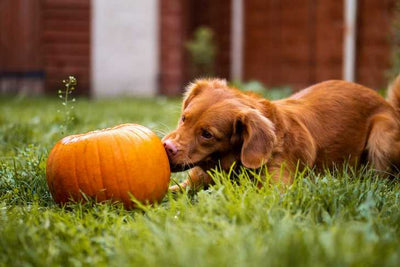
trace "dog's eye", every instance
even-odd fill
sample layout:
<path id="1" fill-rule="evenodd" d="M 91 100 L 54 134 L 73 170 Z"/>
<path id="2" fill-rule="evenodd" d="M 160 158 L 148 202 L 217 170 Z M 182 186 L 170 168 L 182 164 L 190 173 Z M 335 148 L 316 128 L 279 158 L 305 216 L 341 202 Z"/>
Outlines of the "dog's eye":
<path id="1" fill-rule="evenodd" d="M 206 139 L 209 139 L 213 137 L 213 136 L 210 132 L 206 130 L 202 130 L 201 136 Z"/>
<path id="2" fill-rule="evenodd" d="M 185 115 L 182 115 L 181 120 L 183 122 L 184 122 L 186 118 L 185 119 Z"/>

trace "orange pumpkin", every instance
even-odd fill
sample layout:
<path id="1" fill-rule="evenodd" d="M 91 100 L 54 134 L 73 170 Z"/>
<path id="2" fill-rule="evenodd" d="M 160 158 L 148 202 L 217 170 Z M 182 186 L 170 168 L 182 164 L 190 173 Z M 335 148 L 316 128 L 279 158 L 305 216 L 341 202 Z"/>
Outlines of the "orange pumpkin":
<path id="1" fill-rule="evenodd" d="M 50 152 L 47 162 L 46 175 L 48 186 L 56 203 L 64 203 L 70 200 L 78 201 L 83 199 L 82 193 L 91 198 L 101 201 L 109 199 L 123 202 L 126 207 L 134 207 L 130 194 L 140 201 L 152 203 L 161 201 L 167 192 L 170 176 L 170 169 L 167 155 L 159 138 L 150 130 L 143 126 L 135 124 L 123 124 L 110 128 L 66 137 L 59 141 Z"/>

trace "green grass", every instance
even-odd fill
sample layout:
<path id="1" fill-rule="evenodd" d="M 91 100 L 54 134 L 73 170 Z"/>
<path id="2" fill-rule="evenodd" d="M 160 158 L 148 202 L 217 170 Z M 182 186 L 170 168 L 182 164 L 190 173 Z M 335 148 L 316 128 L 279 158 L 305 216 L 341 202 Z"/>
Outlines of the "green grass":
<path id="1" fill-rule="evenodd" d="M 399 182 L 379 179 L 375 172 L 370 170 L 309 174 L 299 173 L 293 186 L 283 193 L 279 188 L 268 186 L 258 189 L 248 177 L 247 170 L 239 174 L 214 172 L 215 185 L 208 190 L 197 193 L 187 192 L 174 195 L 168 194 L 160 205 L 152 207 L 143 207 L 139 210 L 127 211 L 117 204 L 72 204 L 63 208 L 54 203 L 48 191 L 45 179 L 45 165 L 48 151 L 61 136 L 60 125 L 63 121 L 62 107 L 59 100 L 40 98 L 0 98 L 0 265 L 9 266 L 253 266 L 398 266 L 400 262 L 400 187 Z M 81 99 L 74 103 L 76 119 L 65 134 L 83 132 L 126 122 L 135 122 L 149 127 L 161 136 L 175 127 L 179 112 L 180 100 L 159 99 L 124 99 L 93 101 Z M 179 180 L 183 176 L 174 174 L 173 178 Z"/>

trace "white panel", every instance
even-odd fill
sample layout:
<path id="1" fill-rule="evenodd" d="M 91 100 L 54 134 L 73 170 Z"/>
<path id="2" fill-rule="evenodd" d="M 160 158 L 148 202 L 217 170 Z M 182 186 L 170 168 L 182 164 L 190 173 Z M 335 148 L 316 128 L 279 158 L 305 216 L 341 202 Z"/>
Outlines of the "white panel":
<path id="1" fill-rule="evenodd" d="M 231 61 L 232 61 L 230 73 L 233 80 L 237 80 L 242 81 L 243 55 L 243 23 L 244 19 L 243 8 L 243 0 L 232 0 L 232 5 L 231 28 Z"/>
<path id="2" fill-rule="evenodd" d="M 92 83 L 94 96 L 98 97 L 124 95 L 149 96 L 156 94 L 157 84 L 158 62 L 157 36 L 158 34 L 158 7 L 157 0 L 92 0 Z"/>
<path id="3" fill-rule="evenodd" d="M 357 0 L 345 0 L 344 3 L 345 25 L 344 36 L 344 42 L 343 65 L 343 79 L 347 81 L 354 82 L 355 80 L 355 76 L 356 50 L 355 52 L 356 46 L 356 29 L 357 7 Z"/>

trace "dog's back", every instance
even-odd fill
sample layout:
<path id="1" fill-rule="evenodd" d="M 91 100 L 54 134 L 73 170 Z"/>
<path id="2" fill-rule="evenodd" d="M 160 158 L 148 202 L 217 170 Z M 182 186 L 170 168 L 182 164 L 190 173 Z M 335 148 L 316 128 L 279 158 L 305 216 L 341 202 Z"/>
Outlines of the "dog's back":
<path id="1" fill-rule="evenodd" d="M 387 169 L 388 165 L 398 165 L 400 148 L 400 117 L 397 111 L 400 93 L 399 79 L 390 88 L 388 102 L 373 90 L 360 85 L 344 81 L 333 80 L 320 83 L 297 93 L 289 98 L 275 102 L 281 112 L 283 112 L 289 117 L 302 123 L 309 132 L 313 139 L 317 150 L 315 164 L 318 168 L 333 163 L 339 164 L 345 160 L 358 161 L 365 155 L 378 169 Z"/>

